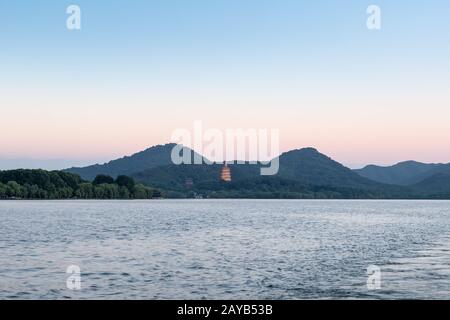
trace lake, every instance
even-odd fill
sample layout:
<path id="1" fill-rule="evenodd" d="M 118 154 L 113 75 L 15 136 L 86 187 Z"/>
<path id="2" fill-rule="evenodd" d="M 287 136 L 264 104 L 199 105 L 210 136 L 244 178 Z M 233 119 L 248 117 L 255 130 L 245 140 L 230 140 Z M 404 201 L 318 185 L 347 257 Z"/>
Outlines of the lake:
<path id="1" fill-rule="evenodd" d="M 154 200 L 150 201 L 0 201 L 0 299 L 318 299 L 408 299 L 437 298 L 450 299 L 450 201 L 385 201 L 259 200 Z M 80 268 L 81 290 L 69 290 L 66 285 L 68 277 L 67 268 L 74 265 Z M 367 269 L 372 264 L 380 269 L 380 289 L 367 288 Z"/>

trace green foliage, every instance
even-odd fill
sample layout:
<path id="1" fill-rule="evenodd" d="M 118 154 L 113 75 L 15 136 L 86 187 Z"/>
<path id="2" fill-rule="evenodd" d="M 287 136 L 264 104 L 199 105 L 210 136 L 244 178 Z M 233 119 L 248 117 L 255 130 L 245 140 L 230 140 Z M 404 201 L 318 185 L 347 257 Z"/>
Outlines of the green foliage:
<path id="1" fill-rule="evenodd" d="M 22 170 L 0 171 L 0 199 L 151 199 L 154 194 L 159 197 L 161 195 L 160 191 L 145 186 L 141 184 L 135 185 L 134 180 L 129 177 L 123 176 L 117 179 L 116 184 L 111 177 L 105 176 L 98 176 L 95 183 L 84 182 L 79 176 L 70 173 L 58 171 L 32 170 Z"/>
<path id="2" fill-rule="evenodd" d="M 95 185 L 106 184 L 110 184 L 114 183 L 114 179 L 111 176 L 100 174 L 96 176 L 92 183 Z"/>
<path id="3" fill-rule="evenodd" d="M 220 181 L 220 173 L 223 165 L 170 165 L 154 168 L 133 174 L 135 180 L 146 185 L 165 190 L 164 196 L 170 198 L 245 198 L 294 199 L 397 199 L 422 198 L 427 195 L 410 188 L 383 184 L 368 180 L 310 147 L 285 153 L 279 157 L 280 165 L 278 175 L 264 177 L 260 175 L 260 165 L 248 164 L 233 164 L 229 165 L 233 182 L 225 183 Z M 444 190 L 439 189 L 439 196 L 443 195 Z"/>
<path id="4" fill-rule="evenodd" d="M 135 186 L 135 192 L 134 194 L 136 199 L 145 199 L 149 197 L 151 198 L 152 194 L 151 190 L 148 190 L 144 185 L 140 184 L 139 184 Z"/>
<path id="5" fill-rule="evenodd" d="M 6 196 L 7 186 L 0 182 L 0 199 L 2 199 L 6 198 Z"/>
<path id="6" fill-rule="evenodd" d="M 432 166 L 440 169 L 438 173 L 434 170 L 417 184 L 397 185 L 379 183 L 366 178 L 336 162 L 312 148 L 291 151 L 283 154 L 279 158 L 280 169 L 277 175 L 264 177 L 260 176 L 260 165 L 247 164 L 229 165 L 233 182 L 225 183 L 220 180 L 221 164 L 209 165 L 173 165 L 169 157 L 174 144 L 152 148 L 137 154 L 110 162 L 104 165 L 97 165 L 84 168 L 71 168 L 69 172 L 36 170 L 17 170 L 0 172 L 0 198 L 57 199 L 75 198 L 80 199 L 143 199 L 164 197 L 171 198 L 223 198 L 322 199 L 450 199 L 450 170 L 447 165 Z M 77 175 L 68 172 L 81 173 L 87 179 L 94 179 L 93 183 L 85 182 Z M 408 167 L 413 167 L 414 171 L 420 171 L 415 164 L 409 163 Z M 396 176 L 402 176 L 409 171 L 403 169 Z"/>
<path id="7" fill-rule="evenodd" d="M 161 198 L 163 196 L 161 191 L 157 189 L 152 189 L 152 197 L 155 198 Z"/>
<path id="8" fill-rule="evenodd" d="M 134 189 L 135 185 L 135 182 L 133 178 L 127 176 L 121 175 L 119 176 L 118 176 L 115 182 L 118 186 L 122 187 L 126 187 L 128 190 L 128 191 L 132 193 Z"/>
<path id="9" fill-rule="evenodd" d="M 82 183 L 78 186 L 80 187 L 75 191 L 75 197 L 81 199 L 90 199 L 94 198 L 94 188 L 92 184 L 90 183 Z"/>
<path id="10" fill-rule="evenodd" d="M 130 198 L 132 195 L 128 189 L 129 188 L 123 187 L 119 187 L 119 194 L 121 199 L 130 199 Z"/>

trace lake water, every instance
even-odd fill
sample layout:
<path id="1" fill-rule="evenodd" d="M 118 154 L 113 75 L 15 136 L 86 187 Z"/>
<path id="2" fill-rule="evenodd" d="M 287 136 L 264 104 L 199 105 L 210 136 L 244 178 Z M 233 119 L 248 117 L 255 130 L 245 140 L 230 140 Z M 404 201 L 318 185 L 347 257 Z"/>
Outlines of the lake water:
<path id="1" fill-rule="evenodd" d="M 450 298 L 450 201 L 382 201 L 212 200 L 162 200 L 158 201 L 0 201 L 0 299 L 269 299 L 353 298 L 362 299 Z M 67 269 L 72 264 L 81 268 L 81 290 L 70 290 L 66 287 Z M 381 290 L 369 290 L 367 286 L 367 269 L 368 265 L 377 265 L 381 271 Z"/>

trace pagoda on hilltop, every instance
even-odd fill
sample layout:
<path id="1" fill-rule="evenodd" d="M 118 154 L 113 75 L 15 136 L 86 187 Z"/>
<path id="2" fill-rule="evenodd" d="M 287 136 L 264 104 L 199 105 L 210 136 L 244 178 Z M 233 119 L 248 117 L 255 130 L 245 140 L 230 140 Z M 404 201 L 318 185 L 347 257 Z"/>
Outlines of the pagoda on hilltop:
<path id="1" fill-rule="evenodd" d="M 221 180 L 225 182 L 231 182 L 231 172 L 229 167 L 228 167 L 226 162 L 225 161 L 224 165 L 221 170 Z"/>

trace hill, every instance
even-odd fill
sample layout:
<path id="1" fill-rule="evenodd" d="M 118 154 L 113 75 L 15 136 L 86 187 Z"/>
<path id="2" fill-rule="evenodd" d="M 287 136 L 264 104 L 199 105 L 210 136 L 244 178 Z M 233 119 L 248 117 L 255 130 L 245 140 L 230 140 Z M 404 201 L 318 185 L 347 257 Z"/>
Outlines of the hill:
<path id="1" fill-rule="evenodd" d="M 391 167 L 368 166 L 359 170 L 351 170 L 313 148 L 304 148 L 283 153 L 279 157 L 279 172 L 273 176 L 260 176 L 260 165 L 251 164 L 230 164 L 232 183 L 220 182 L 221 164 L 208 165 L 204 164 L 189 164 L 176 165 L 171 162 L 171 153 L 176 144 L 168 144 L 153 147 L 128 157 L 115 160 L 102 165 L 96 165 L 83 168 L 71 168 L 66 171 L 78 174 L 85 179 L 91 180 L 99 174 L 109 175 L 113 177 L 120 175 L 130 175 L 138 182 L 147 186 L 162 189 L 166 197 L 181 197 L 201 195 L 205 197 L 258 198 L 348 198 L 399 199 L 437 197 L 442 197 L 448 188 L 450 199 L 450 181 L 445 173 L 450 173 L 450 165 L 427 164 L 411 161 L 403 162 Z M 183 147 L 184 152 L 193 152 L 189 148 Z M 194 152 L 195 156 L 202 157 Z"/>
<path id="2" fill-rule="evenodd" d="M 368 179 L 382 183 L 396 185 L 402 185 L 404 186 L 417 184 L 417 183 L 438 173 L 450 172 L 450 164 L 427 164 L 414 161 L 405 161 L 407 162 L 402 162 L 395 165 L 386 167 L 371 165 L 365 167 L 361 169 L 353 170 L 358 174 Z"/>
<path id="3" fill-rule="evenodd" d="M 359 188 L 365 188 L 378 186 L 378 183 L 369 180 L 360 176 L 354 172 L 328 157 L 320 153 L 316 149 L 310 148 L 295 150 L 285 153 L 279 156 L 280 167 L 277 176 L 279 178 L 300 182 L 305 185 L 314 185 Z M 154 183 L 168 187 L 181 187 L 184 183 L 186 179 L 192 179 L 196 182 L 217 181 L 220 176 L 221 165 L 171 165 L 152 168 L 132 175 L 138 180 L 147 184 Z M 260 177 L 260 169 L 261 165 L 256 165 L 255 164 L 229 164 L 233 177 L 233 181 L 247 180 Z"/>
<path id="4" fill-rule="evenodd" d="M 200 194 L 207 197 L 256 198 L 392 198 L 407 197 L 407 193 L 404 188 L 384 185 L 362 177 L 335 161 L 312 148 L 306 148 L 287 152 L 279 156 L 280 169 L 277 175 L 260 177 L 260 165 L 248 164 L 229 164 L 232 176 L 232 183 L 221 182 L 219 178 L 222 166 L 218 164 L 210 165 L 170 165 L 157 167 L 133 174 L 134 178 L 141 183 L 173 192 L 178 194 L 183 193 Z"/>
<path id="5" fill-rule="evenodd" d="M 117 159 L 104 164 L 98 164 L 86 167 L 78 168 L 80 167 L 74 167 L 64 170 L 64 171 L 76 174 L 87 180 L 92 181 L 97 175 L 102 174 L 111 176 L 115 178 L 120 175 L 129 175 L 153 168 L 172 164 L 171 155 L 172 150 L 175 144 L 167 144 L 163 145 L 158 145 L 132 155 Z M 191 151 L 189 148 L 183 148 L 187 151 Z"/>
<path id="6" fill-rule="evenodd" d="M 450 173 L 437 173 L 412 186 L 412 188 L 420 192 L 423 196 L 427 198 L 446 199 L 450 199 Z"/>
<path id="7" fill-rule="evenodd" d="M 306 148 L 295 150 L 284 153 L 279 157 L 280 161 L 280 168 L 278 176 L 280 177 L 302 182 L 308 184 L 314 185 L 359 188 L 369 188 L 378 186 L 378 183 L 362 177 L 354 172 L 350 169 L 337 162 L 313 148 Z"/>

